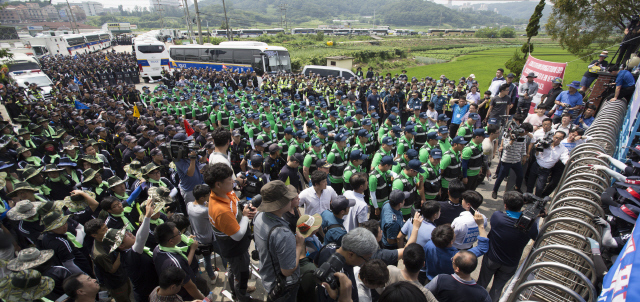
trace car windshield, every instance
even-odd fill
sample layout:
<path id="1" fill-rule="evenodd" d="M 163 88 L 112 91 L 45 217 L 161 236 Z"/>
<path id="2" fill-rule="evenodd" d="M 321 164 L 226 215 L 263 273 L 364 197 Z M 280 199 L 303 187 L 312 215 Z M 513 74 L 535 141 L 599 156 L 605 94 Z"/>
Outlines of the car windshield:
<path id="1" fill-rule="evenodd" d="M 291 70 L 291 66 L 290 57 L 288 51 L 265 51 L 269 59 L 268 62 L 268 71 L 271 72 L 285 71 L 290 72 Z"/>
<path id="2" fill-rule="evenodd" d="M 37 63 L 33 62 L 22 62 L 18 63 L 15 63 L 9 64 L 8 69 L 9 67 L 9 72 L 12 72 L 26 70 L 40 69 L 40 67 Z"/>
<path id="3" fill-rule="evenodd" d="M 28 88 L 27 87 L 24 83 L 24 82 L 33 83 L 37 84 L 38 87 L 47 87 L 52 83 L 46 75 L 40 75 L 36 76 L 30 77 L 27 78 L 18 80 L 19 85 L 22 87 Z"/>

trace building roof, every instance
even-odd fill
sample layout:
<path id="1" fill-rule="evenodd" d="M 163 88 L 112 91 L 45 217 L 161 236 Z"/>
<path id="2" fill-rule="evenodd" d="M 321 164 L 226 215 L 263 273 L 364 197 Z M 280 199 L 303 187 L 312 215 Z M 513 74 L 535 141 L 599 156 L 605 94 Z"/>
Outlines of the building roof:
<path id="1" fill-rule="evenodd" d="M 69 22 L 28 22 L 30 23 L 26 23 L 22 24 L 16 26 L 18 27 L 22 27 L 26 28 L 28 26 L 40 26 L 47 27 L 50 29 L 54 29 L 54 30 L 61 27 L 71 28 L 76 26 L 72 26 Z M 78 28 L 81 29 L 99 29 L 99 27 L 90 26 L 85 24 L 77 23 Z"/>

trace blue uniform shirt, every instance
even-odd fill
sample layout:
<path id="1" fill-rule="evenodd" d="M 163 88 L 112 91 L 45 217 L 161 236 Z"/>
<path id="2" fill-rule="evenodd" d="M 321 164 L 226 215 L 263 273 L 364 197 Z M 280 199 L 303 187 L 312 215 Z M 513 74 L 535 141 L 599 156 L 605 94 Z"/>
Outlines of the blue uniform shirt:
<path id="1" fill-rule="evenodd" d="M 439 96 L 436 94 L 437 95 L 433 95 L 431 99 L 431 102 L 434 103 L 434 109 L 437 111 L 442 110 L 442 109 L 445 104 L 447 99 L 446 98 L 444 95 Z"/>
<path id="2" fill-rule="evenodd" d="M 339 224 L 342 227 L 336 227 L 329 230 L 325 232 L 324 245 L 331 243 L 335 243 L 336 245 L 341 246 L 342 237 L 347 233 L 343 225 L 344 219 L 340 219 L 335 216 L 330 210 L 326 210 L 321 213 L 322 221 L 321 227 L 324 231 L 330 226 Z"/>
<path id="3" fill-rule="evenodd" d="M 580 93 L 576 92 L 576 93 L 572 95 L 567 91 L 563 91 L 557 96 L 556 100 L 570 105 L 570 107 L 574 107 L 578 105 L 582 105 L 583 104 L 582 100 L 583 96 Z M 557 116 L 561 116 L 564 112 L 563 112 L 565 108 L 562 106 L 558 106 L 558 109 L 553 113 Z M 567 113 L 572 114 L 573 114 L 573 110 L 568 110 Z"/>
<path id="4" fill-rule="evenodd" d="M 402 212 L 399 210 L 394 210 L 391 206 L 388 201 L 384 203 L 381 212 L 380 226 L 383 233 L 382 242 L 384 246 L 390 248 L 397 247 L 397 244 L 391 244 L 387 242 L 387 239 L 397 239 L 398 234 L 402 228 L 403 220 Z M 324 224 L 324 217 L 323 222 Z"/>
<path id="5" fill-rule="evenodd" d="M 367 96 L 367 100 L 368 106 L 373 106 L 377 109 L 379 108 L 380 96 L 379 94 L 374 95 L 372 94 Z"/>
<path id="6" fill-rule="evenodd" d="M 415 110 L 413 109 L 417 106 L 421 106 L 422 105 L 422 101 L 418 98 L 412 98 L 408 100 L 408 105 L 410 109 L 411 110 Z"/>
<path id="7" fill-rule="evenodd" d="M 633 75 L 627 70 L 620 70 L 616 78 L 616 86 L 622 86 L 622 88 L 627 88 L 635 85 L 635 81 Z"/>

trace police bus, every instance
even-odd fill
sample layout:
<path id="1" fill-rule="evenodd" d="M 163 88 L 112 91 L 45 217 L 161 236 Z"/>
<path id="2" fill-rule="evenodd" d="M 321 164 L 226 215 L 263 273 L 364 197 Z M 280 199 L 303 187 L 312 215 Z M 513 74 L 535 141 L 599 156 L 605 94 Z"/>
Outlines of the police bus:
<path id="1" fill-rule="evenodd" d="M 67 50 L 70 55 L 74 55 L 78 53 L 83 54 L 88 52 L 86 41 L 84 36 L 79 34 L 71 34 L 73 35 L 60 36 L 61 46 Z"/>
<path id="2" fill-rule="evenodd" d="M 156 80 L 162 77 L 161 71 L 169 68 L 169 51 L 163 42 L 157 40 L 151 36 L 142 36 L 134 40 L 134 47 L 140 75 L 146 83 L 152 80 Z"/>
<path id="3" fill-rule="evenodd" d="M 249 41 L 229 41 L 223 42 L 218 45 L 213 45 L 208 43 L 203 45 L 178 45 L 170 47 L 170 68 L 207 68 L 215 70 L 229 70 L 243 72 L 248 70 L 255 71 L 257 75 L 261 76 L 265 73 L 274 73 L 282 71 L 287 72 L 291 72 L 291 62 L 288 50 L 286 48 L 278 46 L 270 46 L 263 42 Z"/>
<path id="4" fill-rule="evenodd" d="M 90 52 L 95 52 L 101 50 L 102 48 L 100 41 L 100 37 L 98 33 L 89 33 L 85 34 L 81 34 L 84 36 L 86 42 L 87 48 Z"/>

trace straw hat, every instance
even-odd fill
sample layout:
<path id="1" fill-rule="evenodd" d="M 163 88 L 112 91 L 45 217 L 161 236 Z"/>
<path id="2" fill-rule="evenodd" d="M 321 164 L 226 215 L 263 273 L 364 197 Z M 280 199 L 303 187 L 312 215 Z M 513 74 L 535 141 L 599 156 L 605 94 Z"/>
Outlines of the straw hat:
<path id="1" fill-rule="evenodd" d="M 17 257 L 9 261 L 6 267 L 12 271 L 20 271 L 36 267 L 44 263 L 50 259 L 54 254 L 54 250 L 49 249 L 45 250 L 39 250 L 35 247 L 31 247 L 22 250 L 19 252 Z"/>
<path id="2" fill-rule="evenodd" d="M 70 215 L 63 215 L 61 212 L 53 211 L 41 218 L 41 224 L 45 226 L 43 232 L 50 231 L 58 228 L 66 224 L 68 219 Z"/>
<path id="3" fill-rule="evenodd" d="M 16 203 L 16 205 L 7 212 L 7 217 L 12 220 L 20 220 L 27 219 L 37 214 L 37 210 L 41 203 L 42 202 L 32 202 L 28 200 L 23 200 Z"/>
<path id="4" fill-rule="evenodd" d="M 43 276 L 38 271 L 29 269 L 11 273 L 11 274 L 0 281 L 0 298 L 7 302 L 18 302 L 31 301 L 43 298 L 53 290 L 55 283 L 53 279 L 49 277 Z"/>
<path id="5" fill-rule="evenodd" d="M 319 214 L 315 214 L 311 216 L 305 214 L 299 218 L 296 225 L 298 229 L 303 237 L 308 237 L 316 230 L 320 227 L 322 223 L 322 219 Z"/>

